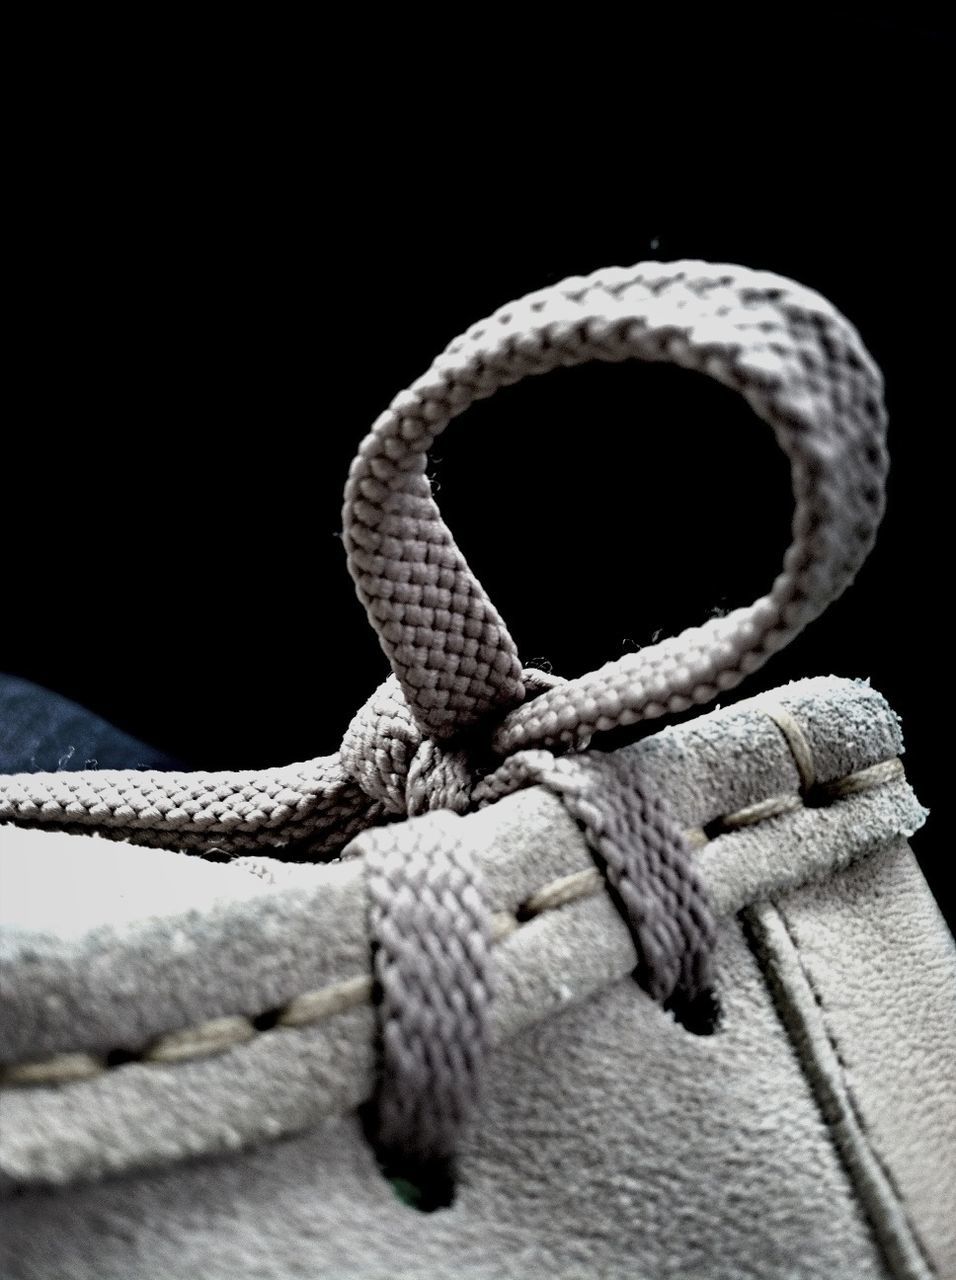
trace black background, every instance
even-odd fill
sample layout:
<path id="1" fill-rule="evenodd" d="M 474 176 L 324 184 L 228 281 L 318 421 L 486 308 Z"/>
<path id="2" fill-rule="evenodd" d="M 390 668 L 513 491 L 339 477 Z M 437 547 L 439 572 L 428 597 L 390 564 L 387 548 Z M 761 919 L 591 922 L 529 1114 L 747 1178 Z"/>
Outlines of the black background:
<path id="1" fill-rule="evenodd" d="M 693 34 L 636 20 L 599 32 L 539 32 L 519 48 L 491 11 L 464 34 L 356 23 L 352 32 L 266 27 L 123 33 L 63 32 L 30 51 L 35 76 L 20 115 L 24 179 L 14 184 L 15 260 L 25 279 L 11 342 L 14 394 L 5 431 L 6 591 L 0 666 L 71 696 L 139 736 L 206 769 L 263 766 L 335 751 L 350 717 L 387 671 L 351 586 L 339 537 L 342 489 L 351 456 L 374 418 L 458 332 L 505 301 L 566 276 L 647 259 L 702 258 L 776 270 L 824 292 L 854 323 L 886 375 L 893 466 L 887 514 L 877 548 L 847 595 L 726 702 L 814 673 L 869 677 L 903 719 L 908 776 L 935 816 L 913 842 L 931 884 L 953 919 L 947 876 L 950 553 L 951 482 L 945 436 L 951 417 L 952 209 L 946 191 L 952 40 L 913 17 L 859 20 L 841 9 L 825 22 L 740 28 L 715 20 Z M 432 466 L 444 515 L 527 659 L 545 659 L 570 676 L 766 591 L 790 536 L 789 475 L 769 432 L 729 390 L 674 369 L 634 364 L 563 371 L 506 390 L 475 407 L 440 440 Z M 463 53 L 476 33 L 488 41 L 466 68 Z"/>

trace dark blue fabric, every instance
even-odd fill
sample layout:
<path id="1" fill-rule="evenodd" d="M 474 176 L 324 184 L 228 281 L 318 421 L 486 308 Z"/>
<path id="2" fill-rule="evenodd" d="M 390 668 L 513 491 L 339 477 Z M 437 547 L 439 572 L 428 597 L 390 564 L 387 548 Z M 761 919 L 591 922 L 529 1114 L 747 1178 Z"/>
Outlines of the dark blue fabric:
<path id="1" fill-rule="evenodd" d="M 127 768 L 167 770 L 185 768 L 183 762 L 140 742 L 74 702 L 19 677 L 0 673 L 0 773 L 70 771 L 97 768 Z"/>

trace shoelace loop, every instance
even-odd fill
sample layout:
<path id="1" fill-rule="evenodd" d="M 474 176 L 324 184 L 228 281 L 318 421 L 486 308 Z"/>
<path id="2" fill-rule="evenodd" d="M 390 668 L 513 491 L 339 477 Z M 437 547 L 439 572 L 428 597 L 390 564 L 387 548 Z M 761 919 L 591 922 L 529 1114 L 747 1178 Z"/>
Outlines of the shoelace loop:
<path id="1" fill-rule="evenodd" d="M 351 724 L 340 754 L 346 770 L 389 812 L 415 816 L 440 808 L 458 815 L 525 785 L 544 785 L 560 796 L 584 834 L 636 942 L 640 985 L 697 1030 L 713 1024 L 713 920 L 689 850 L 661 798 L 614 756 L 580 754 L 592 734 L 706 703 L 762 666 L 846 588 L 871 549 L 883 510 L 887 461 L 881 375 L 851 325 L 820 295 L 780 276 L 734 266 L 679 262 L 646 263 L 568 280 L 507 305 L 457 339 L 408 390 L 395 397 L 360 446 L 345 489 L 343 536 L 350 573 L 393 672 Z M 522 669 L 514 642 L 441 518 L 426 472 L 428 450 L 452 419 L 499 388 L 560 366 L 630 358 L 669 362 L 704 373 L 738 390 L 774 433 L 790 461 L 795 505 L 792 543 L 770 591 L 756 602 L 571 680 L 544 680 Z M 386 1163 L 443 1181 L 474 1097 L 483 1051 L 490 988 L 489 931 L 480 888 L 455 826 L 421 827 L 411 821 L 400 836 L 404 856 L 373 841 L 367 851 L 376 972 L 382 995 L 382 1068 L 373 1129 Z M 465 744 L 486 729 L 484 768 Z"/>
<path id="2" fill-rule="evenodd" d="M 551 789 L 581 828 L 635 942 L 638 983 L 697 1031 L 712 1021 L 714 924 L 690 852 L 665 807 L 622 753 L 586 752 L 590 735 L 708 702 L 755 671 L 845 589 L 871 549 L 883 509 L 887 463 L 881 375 L 851 325 L 819 295 L 779 276 L 732 266 L 680 261 L 601 271 L 528 296 L 471 327 L 375 423 L 351 467 L 343 512 L 343 539 L 352 576 L 393 671 L 351 723 L 339 755 L 272 769 L 209 773 L 91 770 L 73 774 L 22 774 L 0 780 L 0 821 L 45 825 L 224 858 L 267 848 L 299 859 L 365 852 L 382 1044 L 380 1085 L 369 1117 L 382 1155 L 442 1186 L 474 1101 L 487 1041 L 487 1016 L 493 988 L 488 907 L 460 816 L 530 784 Z M 770 591 L 752 604 L 568 681 L 522 668 L 513 640 L 456 546 L 435 503 L 426 474 L 427 451 L 454 416 L 500 387 L 563 365 L 630 359 L 673 362 L 736 388 L 771 429 L 790 460 L 795 501 L 792 543 Z"/>

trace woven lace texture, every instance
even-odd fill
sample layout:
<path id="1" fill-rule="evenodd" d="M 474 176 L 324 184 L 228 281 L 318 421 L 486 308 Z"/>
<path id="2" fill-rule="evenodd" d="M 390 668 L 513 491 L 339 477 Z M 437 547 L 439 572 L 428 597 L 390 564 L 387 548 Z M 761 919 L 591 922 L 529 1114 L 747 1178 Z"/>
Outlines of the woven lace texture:
<path id="1" fill-rule="evenodd" d="M 373 1114 L 374 1137 L 386 1160 L 419 1173 L 448 1165 L 475 1098 L 493 988 L 490 920 L 480 882 L 458 834 L 456 816 L 524 785 L 545 785 L 558 794 L 580 825 L 635 940 L 638 982 L 691 1027 L 705 1030 L 712 1022 L 713 921 L 689 850 L 661 798 L 588 746 L 593 734 L 707 703 L 761 666 L 847 588 L 872 546 L 883 511 L 887 464 L 882 378 L 855 330 L 822 296 L 778 275 L 694 261 L 642 264 L 571 279 L 505 306 L 461 335 L 378 419 L 358 449 L 345 490 L 342 531 L 349 570 L 393 672 L 356 715 L 335 756 L 263 771 L 182 774 L 120 771 L 20 775 L 0 779 L 0 820 L 101 833 L 129 841 L 231 856 L 268 847 L 298 858 L 365 852 L 381 1031 L 381 1083 Z M 631 358 L 671 363 L 701 372 L 737 390 L 771 429 L 790 462 L 794 500 L 792 540 L 776 580 L 758 601 L 569 681 L 522 668 L 514 641 L 442 521 L 426 473 L 428 450 L 452 419 L 499 388 L 558 367 Z M 390 845 L 362 847 L 361 832 L 403 818 Z M 430 810 L 448 811 L 440 844 L 413 819 Z"/>

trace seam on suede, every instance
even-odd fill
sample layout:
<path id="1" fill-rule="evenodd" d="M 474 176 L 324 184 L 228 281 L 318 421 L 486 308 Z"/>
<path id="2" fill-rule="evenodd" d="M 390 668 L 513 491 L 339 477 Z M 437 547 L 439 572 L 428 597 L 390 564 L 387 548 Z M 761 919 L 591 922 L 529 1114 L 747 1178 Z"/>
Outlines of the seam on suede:
<path id="1" fill-rule="evenodd" d="M 804 964 L 800 949 L 779 903 L 771 900 L 746 907 L 740 914 L 752 950 L 756 953 L 778 1014 L 852 1188 L 894 1280 L 928 1280 L 938 1274 L 912 1222 L 894 1178 L 871 1143 L 863 1116 L 852 1091 L 841 1052 L 827 1021 L 823 1001 Z"/>
<path id="2" fill-rule="evenodd" d="M 816 781 L 816 770 L 811 746 L 800 723 L 792 713 L 779 702 L 768 698 L 760 704 L 760 708 L 772 719 L 786 740 L 801 780 L 801 792 L 806 793 L 812 789 Z"/>
<path id="3" fill-rule="evenodd" d="M 306 1026 L 372 1000 L 374 983 L 370 975 L 356 975 L 291 998 L 281 1006 L 253 1016 L 230 1015 L 209 1019 L 195 1026 L 165 1033 L 137 1053 L 118 1048 L 104 1054 L 62 1051 L 42 1059 L 0 1066 L 0 1089 L 61 1085 L 89 1079 L 131 1062 L 178 1063 L 219 1054 L 276 1028 Z M 538 916 L 603 892 L 605 881 L 596 867 L 589 867 L 553 880 L 527 897 L 514 911 L 497 911 L 492 914 L 493 942 L 499 943 Z M 688 841 L 698 849 L 717 836 L 778 817 L 803 807 L 804 801 L 800 795 L 781 795 L 755 804 L 687 832 Z M 906 777 L 901 761 L 895 757 L 813 789 L 817 807 Z"/>

